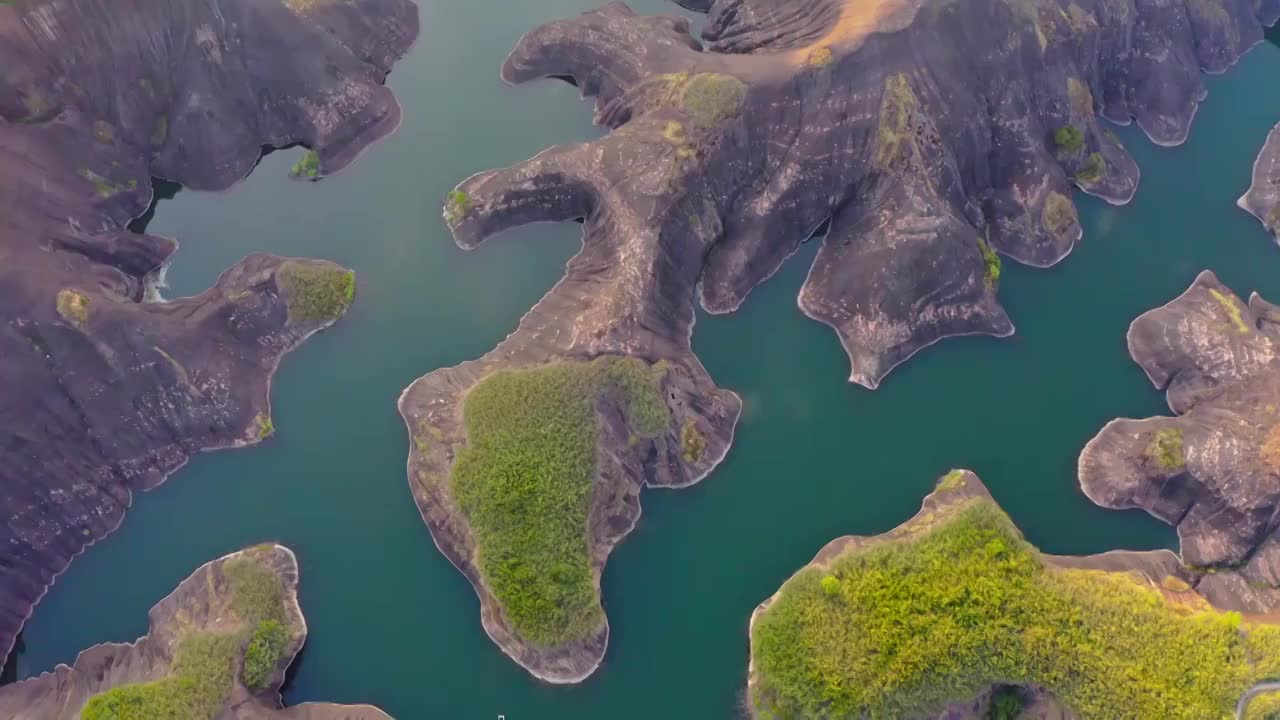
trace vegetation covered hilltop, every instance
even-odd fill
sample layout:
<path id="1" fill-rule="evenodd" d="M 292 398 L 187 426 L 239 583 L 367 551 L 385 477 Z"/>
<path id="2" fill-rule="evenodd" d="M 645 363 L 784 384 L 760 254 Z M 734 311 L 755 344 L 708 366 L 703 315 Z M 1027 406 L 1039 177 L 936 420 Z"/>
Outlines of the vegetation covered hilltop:
<path id="1" fill-rule="evenodd" d="M 837 539 L 758 610 L 752 620 L 750 703 L 760 718 L 896 718 L 935 715 L 949 705 L 969 703 L 993 686 L 1005 684 L 1040 687 L 1082 718 L 1203 719 L 1229 717 L 1243 693 L 1260 681 L 1280 676 L 1280 628 L 1214 608 L 1191 587 L 1196 578 L 1185 572 L 1171 553 L 1116 553 L 1088 558 L 1052 558 L 1029 546 L 973 474 L 957 470 L 945 478 L 914 518 L 885 536 Z"/>
<path id="2" fill-rule="evenodd" d="M 307 704 L 282 710 L 278 692 L 286 669 L 306 639 L 305 621 L 297 604 L 298 567 L 293 553 L 279 545 L 263 544 L 206 563 L 151 610 L 149 633 L 134 644 L 100 644 L 82 652 L 72 668 L 62 664 L 51 673 L 0 688 L 0 717 L 22 720 L 210 720 L 218 716 L 245 720 L 390 720 L 384 713 L 372 707 Z"/>

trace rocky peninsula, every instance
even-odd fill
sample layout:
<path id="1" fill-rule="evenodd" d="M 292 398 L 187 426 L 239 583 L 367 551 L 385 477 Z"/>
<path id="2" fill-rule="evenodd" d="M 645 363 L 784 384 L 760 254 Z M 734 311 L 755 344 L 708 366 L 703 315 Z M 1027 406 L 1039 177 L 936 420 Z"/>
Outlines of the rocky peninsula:
<path id="1" fill-rule="evenodd" d="M 1121 204 L 1135 193 L 1139 169 L 1102 120 L 1137 121 L 1157 143 L 1181 143 L 1205 94 L 1201 73 L 1223 71 L 1280 16 L 1280 1 L 986 0 L 962 5 L 911 0 L 684 0 L 709 15 L 699 40 L 685 18 L 638 15 L 622 2 L 537 28 L 521 39 L 501 69 L 504 81 L 564 78 L 596 101 L 596 120 L 611 131 L 599 140 L 550 148 L 513 167 L 475 174 L 447 195 L 443 215 L 460 247 L 470 248 L 509 228 L 540 221 L 583 220 L 583 247 L 560 280 L 500 346 L 478 360 L 432 372 L 408 387 L 399 403 L 412 441 L 408 472 L 415 498 L 438 546 L 471 581 L 481 599 L 484 628 L 507 654 L 545 681 L 573 683 L 595 670 L 609 635 L 597 587 L 608 552 L 637 522 L 640 486 L 682 486 L 704 477 L 728 450 L 741 402 L 716 386 L 690 350 L 695 298 L 710 312 L 731 312 L 809 237 L 824 237 L 798 301 L 803 312 L 835 328 L 851 361 L 851 380 L 873 389 L 894 366 L 943 337 L 968 334 L 1009 335 L 1014 327 L 996 299 L 1003 255 L 1033 266 L 1050 266 L 1068 254 L 1082 233 L 1071 197 L 1074 187 Z M 516 423 L 523 409 L 536 405 L 566 423 Z M 637 425 L 630 409 L 639 387 L 647 420 Z"/>
<path id="2" fill-rule="evenodd" d="M 1226 611 L 1201 590 L 1205 574 L 1185 568 L 1171 552 L 1115 552 L 1085 557 L 1045 556 L 1027 543 L 973 473 L 956 469 L 942 479 L 913 518 L 884 535 L 835 539 L 752 614 L 748 706 L 752 717 L 827 717 L 964 718 L 1013 717 L 1034 704 L 1039 717 L 1182 718 L 1189 720 L 1227 716 L 1252 687 L 1280 671 L 1280 629 L 1271 617 Z M 997 702 L 1003 714 L 990 714 Z"/>
<path id="3" fill-rule="evenodd" d="M 1261 612 L 1280 607 L 1280 541 L 1276 536 L 1276 510 L 1280 505 L 1280 309 L 1254 294 L 1245 303 L 1207 270 L 1177 299 L 1134 320 L 1128 334 L 1129 352 L 1157 388 L 1164 389 L 1174 417 L 1112 420 L 1083 450 L 1078 464 L 1081 487 L 1094 502 L 1109 508 L 1140 508 L 1177 527 L 1184 563 L 1211 571 L 1204 586 L 1206 597 L 1224 607 Z"/>
<path id="4" fill-rule="evenodd" d="M 1238 201 L 1239 206 L 1252 214 L 1265 226 L 1268 231 L 1280 238 L 1280 123 L 1269 133 L 1263 148 L 1253 166 L 1251 188 Z"/>
<path id="5" fill-rule="evenodd" d="M 282 355 L 342 314 L 354 293 L 354 274 L 331 263 L 253 255 L 223 273 L 214 287 L 195 297 L 160 303 L 154 289 L 177 243 L 127 229 L 153 202 L 152 176 L 204 190 L 226 189 L 253 169 L 265 146 L 305 145 L 310 151 L 306 178 L 340 170 L 399 123 L 400 109 L 383 82 L 392 64 L 417 36 L 417 9 L 409 0 L 295 0 L 175 4 L 158 0 L 17 0 L 0 8 L 0 250 L 0 381 L 6 396 L 0 408 L 0 508 L 0 654 L 7 654 L 33 606 L 78 553 L 119 526 L 135 492 L 156 486 L 197 451 L 255 443 L 273 432 L 268 394 L 270 380 Z"/>
<path id="6" fill-rule="evenodd" d="M 203 565 L 149 611 L 149 632 L 134 643 L 97 645 L 80 653 L 73 666 L 62 665 L 41 676 L 0 688 L 0 716 L 17 720 L 107 720 L 128 709 L 128 717 L 180 717 L 186 720 L 390 720 L 386 714 L 370 706 L 342 706 L 314 702 L 283 709 L 279 692 L 287 669 L 306 641 L 306 624 L 297 599 L 299 572 L 295 555 L 282 545 L 264 544 L 237 552 Z"/>

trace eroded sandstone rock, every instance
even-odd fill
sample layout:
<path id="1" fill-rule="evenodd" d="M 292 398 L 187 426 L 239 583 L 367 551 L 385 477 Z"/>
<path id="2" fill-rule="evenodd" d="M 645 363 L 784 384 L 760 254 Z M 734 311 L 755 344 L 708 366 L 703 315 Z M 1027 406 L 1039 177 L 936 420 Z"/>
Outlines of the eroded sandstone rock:
<path id="1" fill-rule="evenodd" d="M 172 240 L 130 232 L 126 225 L 149 208 L 154 175 L 200 189 L 224 189 L 250 172 L 264 147 L 303 143 L 317 153 L 318 171 L 335 172 L 399 123 L 399 107 L 382 82 L 392 63 L 417 36 L 417 9 L 407 0 L 299 0 L 186 4 L 149 0 L 121 4 L 99 0 L 22 0 L 0 6 L 0 287 L 0 508 L 0 653 L 7 654 L 21 625 L 53 579 L 84 547 L 110 533 L 121 521 L 134 491 L 152 488 L 199 450 L 253 443 L 271 432 L 268 385 L 281 356 L 313 332 L 333 322 L 349 300 L 349 274 L 330 263 L 253 255 L 225 272 L 213 288 L 193 298 L 153 303 L 155 278 L 176 248 Z M 314 303 L 284 286 L 302 276 L 326 275 L 340 292 L 337 303 Z"/>

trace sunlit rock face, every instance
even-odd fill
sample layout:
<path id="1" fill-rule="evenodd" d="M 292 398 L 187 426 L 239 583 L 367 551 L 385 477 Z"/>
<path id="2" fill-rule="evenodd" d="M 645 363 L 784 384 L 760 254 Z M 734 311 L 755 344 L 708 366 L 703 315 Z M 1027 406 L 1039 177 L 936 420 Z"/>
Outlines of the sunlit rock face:
<path id="1" fill-rule="evenodd" d="M 1210 594 L 1219 585 L 1245 597 L 1243 609 L 1258 611 L 1273 609 L 1280 598 L 1280 544 L 1275 535 L 1280 494 L 1280 310 L 1254 293 L 1246 304 L 1207 270 L 1177 299 L 1136 319 L 1128 335 L 1130 352 L 1157 388 L 1166 389 L 1169 405 L 1176 417 L 1112 421 L 1085 448 L 1080 459 L 1080 484 L 1087 495 L 1102 506 L 1118 508 L 1139 507 L 1177 527 L 1183 561 L 1191 566 L 1215 568 L 1200 587 Z"/>
<path id="2" fill-rule="evenodd" d="M 1076 186 L 1118 204 L 1133 196 L 1139 170 L 1102 119 L 1138 122 L 1157 143 L 1181 143 L 1204 91 L 1201 72 L 1223 70 L 1258 39 L 1280 12 L 1280 2 L 1203 2 L 980 0 L 971 3 L 819 0 L 687 0 L 681 4 L 708 14 L 700 40 L 684 18 L 638 15 L 622 2 L 542 26 L 523 37 L 502 67 L 502 79 L 515 83 L 547 77 L 567 78 L 596 102 L 596 120 L 611 130 L 599 140 L 550 148 L 522 163 L 469 177 L 447 196 L 443 215 L 465 249 L 505 230 L 533 222 L 584 219 L 584 244 L 559 284 L 530 311 L 513 334 L 484 358 L 430 373 L 405 390 L 399 406 L 413 437 L 408 475 L 421 511 L 442 551 L 468 576 L 481 599 L 484 627 L 505 652 L 541 678 L 559 682 L 579 681 L 597 668 L 608 640 L 607 620 L 585 642 L 540 647 L 515 633 L 478 568 L 474 532 L 453 496 L 449 479 L 458 453 L 468 443 L 461 420 L 466 392 L 497 370 L 616 355 L 670 363 L 669 394 L 675 424 L 691 423 L 707 441 L 707 452 L 691 464 L 672 449 L 680 440 L 675 430 L 656 442 L 622 443 L 606 435 L 597 452 L 615 466 L 598 474 L 589 533 L 597 582 L 609 552 L 639 515 L 639 487 L 686 484 L 706 475 L 727 449 L 741 407 L 737 396 L 717 388 L 690 350 L 695 298 L 710 312 L 732 312 L 808 238 L 821 233 L 822 244 L 798 299 L 802 311 L 836 330 L 851 360 L 851 380 L 873 389 L 893 367 L 943 337 L 968 334 L 1009 335 L 1014 327 L 997 300 L 1001 255 L 1035 266 L 1049 266 L 1065 257 L 1082 235 L 1071 193 Z"/>
<path id="3" fill-rule="evenodd" d="M 128 231 L 127 224 L 149 208 L 154 175 L 197 189 L 225 189 L 251 171 L 265 146 L 304 144 L 316 154 L 316 176 L 347 166 L 362 149 L 398 126 L 400 109 L 382 82 L 391 65 L 417 37 L 417 8 L 406 0 L 276 0 L 186 4 L 149 0 L 121 3 L 98 0 L 22 0 L 0 6 L 0 285 L 0 565 L 0 653 L 7 653 L 34 604 L 75 555 L 119 525 L 134 491 L 154 487 L 196 451 L 255 442 L 271 433 L 268 384 L 281 355 L 338 317 L 345 302 L 319 311 L 299 306 L 289 289 L 290 277 L 350 277 L 332 263 L 253 255 L 225 272 L 213 288 L 194 298 L 154 303 L 154 284 L 177 244 L 172 240 Z"/>

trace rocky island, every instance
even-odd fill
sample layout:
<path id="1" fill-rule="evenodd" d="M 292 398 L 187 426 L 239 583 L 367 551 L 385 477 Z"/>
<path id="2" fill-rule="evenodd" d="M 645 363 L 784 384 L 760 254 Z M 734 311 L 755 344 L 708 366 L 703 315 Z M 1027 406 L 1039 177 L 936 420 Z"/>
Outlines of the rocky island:
<path id="1" fill-rule="evenodd" d="M 1280 238 L 1280 125 L 1276 125 L 1269 133 L 1263 148 L 1255 162 L 1252 173 L 1252 184 L 1246 194 L 1239 199 L 1239 206 L 1254 215 L 1274 235 Z"/>
<path id="2" fill-rule="evenodd" d="M 62 665 L 41 676 L 0 688 L 0 716 L 14 720 L 113 720 L 119 718 L 166 718 L 194 720 L 390 720 L 386 714 L 373 707 L 309 703 L 282 709 L 280 691 L 287 669 L 306 641 L 307 629 L 297 598 L 299 571 L 295 555 L 283 546 L 265 543 L 204 564 L 150 611 L 149 633 L 131 644 L 99 644 L 80 653 L 73 666 Z"/>
<path id="3" fill-rule="evenodd" d="M 831 543 L 752 614 L 748 706 L 752 717 L 1011 718 L 1033 703 L 1042 717 L 1203 719 L 1229 716 L 1251 689 L 1280 672 L 1280 631 L 1273 618 L 1223 610 L 1201 593 L 1202 574 L 1185 568 L 1171 552 L 1115 552 L 1085 557 L 1045 556 L 1027 543 L 974 474 L 957 469 L 944 477 L 913 518 L 887 533 L 872 537 L 843 537 Z"/>
<path id="4" fill-rule="evenodd" d="M 399 405 L 410 435 L 409 482 L 437 545 L 476 587 L 485 630 L 504 651 L 540 679 L 578 682 L 599 665 L 609 634 L 597 587 L 609 551 L 637 521 L 641 486 L 677 487 L 702 479 L 727 451 L 742 402 L 717 387 L 690 350 L 695 296 L 708 312 L 732 312 L 808 238 L 822 235 L 821 247 L 798 298 L 803 312 L 835 329 L 851 361 L 851 380 L 873 389 L 894 366 L 943 337 L 968 334 L 1009 335 L 1014 327 L 997 299 L 1003 255 L 1033 266 L 1048 266 L 1066 257 L 1082 233 L 1071 197 L 1074 187 L 1120 204 L 1134 195 L 1139 169 L 1103 121 L 1137 122 L 1157 143 L 1176 144 L 1185 138 L 1204 89 L 1201 72 L 1225 70 L 1280 16 L 1280 1 L 986 0 L 963 4 L 899 0 L 684 0 L 709 15 L 699 41 L 685 18 L 640 16 L 622 2 L 537 28 L 520 40 L 501 70 L 504 81 L 565 78 L 596 101 L 596 119 L 611 131 L 596 141 L 553 147 L 514 167 L 475 174 L 447 195 L 443 215 L 460 247 L 471 248 L 506 229 L 538 221 L 583 220 L 583 247 L 562 278 L 497 348 L 478 360 L 429 373 L 405 390 Z"/>
<path id="5" fill-rule="evenodd" d="M 0 285 L 0 448 L 0 508 L 0 655 L 7 654 L 36 601 L 78 553 L 119 526 L 134 492 L 156 486 L 197 451 L 255 443 L 272 433 L 268 385 L 282 355 L 341 315 L 354 296 L 354 275 L 329 262 L 252 255 L 223 273 L 214 287 L 195 297 L 160 303 L 155 290 L 160 273 L 178 246 L 175 241 L 127 229 L 153 202 L 152 176 L 207 190 L 225 189 L 250 172 L 266 146 L 306 145 L 310 153 L 300 173 L 307 178 L 339 170 L 399 123 L 400 109 L 383 82 L 391 66 L 417 36 L 417 9 L 409 0 L 229 0 L 212 4 L 175 4 L 159 0 L 20 0 L 0 4 Z"/>
<path id="6" fill-rule="evenodd" d="M 1246 304 L 1209 271 L 1201 273 L 1186 292 L 1168 304 L 1136 318 L 1128 333 L 1129 352 L 1157 388 L 1166 389 L 1168 404 L 1176 417 L 1113 420 L 1084 448 L 1078 464 L 1081 488 L 1094 502 L 1109 508 L 1140 508 L 1177 527 L 1183 563 L 1210 571 L 1200 589 L 1209 599 L 1222 607 L 1268 613 L 1280 606 L 1280 542 L 1276 510 L 1280 505 L 1280 309 L 1253 293 Z"/>

